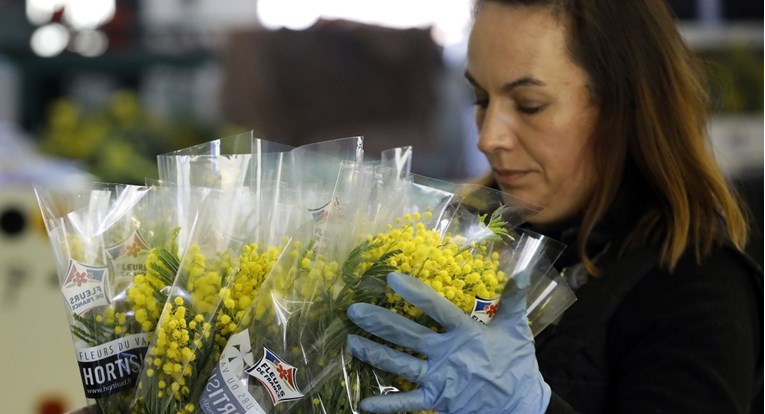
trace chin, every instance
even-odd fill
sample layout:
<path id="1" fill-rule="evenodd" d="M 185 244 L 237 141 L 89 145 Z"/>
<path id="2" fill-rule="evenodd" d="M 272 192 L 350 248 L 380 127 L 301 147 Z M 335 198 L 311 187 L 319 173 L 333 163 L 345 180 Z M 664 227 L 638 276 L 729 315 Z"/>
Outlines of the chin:
<path id="1" fill-rule="evenodd" d="M 543 232 L 546 230 L 560 230 L 575 223 L 579 214 L 575 213 L 567 214 L 555 214 L 555 212 L 547 211 L 542 210 L 539 214 L 529 216 L 527 221 L 533 228 L 534 230 Z"/>
<path id="2" fill-rule="evenodd" d="M 503 198 L 504 203 L 508 206 L 511 206 L 520 209 L 520 214 L 524 217 L 526 221 L 531 222 L 536 219 L 542 214 L 544 214 L 544 208 L 543 206 L 524 197 L 516 192 L 515 193 L 501 187 L 501 191 L 504 193 Z"/>
<path id="3" fill-rule="evenodd" d="M 540 214 L 530 216 L 526 223 L 530 224 L 534 229 L 543 230 L 553 228 L 561 221 L 559 220 L 554 220 L 544 217 L 544 213 L 538 213 Z"/>

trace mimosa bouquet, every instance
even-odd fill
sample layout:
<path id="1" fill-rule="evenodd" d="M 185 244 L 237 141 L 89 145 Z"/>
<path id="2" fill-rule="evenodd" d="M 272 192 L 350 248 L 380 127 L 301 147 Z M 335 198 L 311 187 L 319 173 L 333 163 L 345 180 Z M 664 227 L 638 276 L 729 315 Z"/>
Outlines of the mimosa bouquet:
<path id="1" fill-rule="evenodd" d="M 135 308 L 129 292 L 136 281 L 146 278 L 172 277 L 177 263 L 173 258 L 178 252 L 178 223 L 173 221 L 171 194 L 161 188 L 115 184 L 97 184 L 92 187 L 80 189 L 35 188 L 55 258 L 85 396 L 94 402 L 102 412 L 127 412 L 158 315 L 157 309 L 147 304 L 141 311 Z M 158 291 L 155 300 L 162 304 L 164 292 Z M 163 282 L 172 284 L 172 279 Z"/>
<path id="2" fill-rule="evenodd" d="M 145 367 L 140 376 L 135 400 L 131 408 L 134 413 L 194 412 L 196 398 L 207 377 L 211 374 L 211 361 L 216 361 L 233 328 L 243 319 L 254 294 L 280 254 L 286 240 L 281 240 L 290 232 L 297 215 L 284 214 L 291 207 L 284 205 L 276 205 L 284 222 L 276 222 L 271 211 L 265 211 L 257 206 L 257 196 L 251 191 L 243 189 L 236 192 L 213 191 L 208 196 L 200 209 L 186 251 L 179 260 L 178 270 L 155 329 L 155 335 L 146 354 Z"/>
<path id="3" fill-rule="evenodd" d="M 199 403 L 205 413 L 319 412 L 326 413 L 358 412 L 358 401 L 365 396 L 402 390 L 413 385 L 354 360 L 345 350 L 345 340 L 349 332 L 364 335 L 344 315 L 351 303 L 361 301 L 379 304 L 439 330 L 436 324 L 389 290 L 384 277 L 392 271 L 408 273 L 424 281 L 481 323 L 488 323 L 495 312 L 501 290 L 512 287 L 512 276 L 522 271 L 533 273 L 537 287 L 529 300 L 532 326 L 537 333 L 575 300 L 570 288 L 547 275 L 563 246 L 542 236 L 523 231 L 518 227 L 535 209 L 504 194 L 483 187 L 450 185 L 432 180 L 417 182 L 406 172 L 406 151 L 394 150 L 379 164 L 345 164 L 339 174 L 333 196 L 311 225 L 295 234 L 253 301 L 248 320 L 229 341 Z"/>
<path id="4" fill-rule="evenodd" d="M 160 413 L 195 412 L 200 393 L 232 332 L 239 323 L 250 323 L 246 311 L 285 245 L 288 238 L 300 224 L 311 220 L 310 211 L 302 205 L 310 202 L 312 195 L 322 191 L 317 182 L 318 171 L 305 178 L 301 169 L 293 166 L 323 163 L 322 150 L 334 154 L 327 166 L 337 169 L 341 147 L 347 147 L 349 156 L 354 159 L 358 145 L 355 139 L 333 141 L 287 151 L 269 151 L 274 148 L 285 149 L 268 142 L 245 135 L 223 140 L 240 144 L 222 152 L 224 147 L 215 142 L 161 156 L 161 182 L 182 183 L 173 187 L 178 190 L 177 203 L 192 210 L 194 197 L 187 198 L 187 189 L 202 186 L 212 187 L 195 218 L 186 250 L 179 262 L 178 271 L 156 328 L 156 335 L 149 347 L 131 413 Z M 295 191 L 290 181 L 311 182 L 313 191 Z"/>

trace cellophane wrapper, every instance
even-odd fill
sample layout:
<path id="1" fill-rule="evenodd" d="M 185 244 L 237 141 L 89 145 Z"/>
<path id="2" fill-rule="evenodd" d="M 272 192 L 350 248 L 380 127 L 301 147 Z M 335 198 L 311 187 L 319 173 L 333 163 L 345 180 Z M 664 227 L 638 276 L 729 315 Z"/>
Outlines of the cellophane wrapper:
<path id="1" fill-rule="evenodd" d="M 486 187 L 446 184 L 408 174 L 408 149 L 395 149 L 383 154 L 382 163 L 345 163 L 340 170 L 332 197 L 315 215 L 312 223 L 296 231 L 252 303 L 247 323 L 242 323 L 224 349 L 213 376 L 208 381 L 199 404 L 206 414 L 224 411 L 234 413 L 316 412 L 327 413 L 358 412 L 358 401 L 367 396 L 409 389 L 415 386 L 353 359 L 344 347 L 348 333 L 369 336 L 347 320 L 346 309 L 354 302 L 369 302 L 390 308 L 434 329 L 440 327 L 391 291 L 384 279 L 392 271 L 407 273 L 424 281 L 481 323 L 490 323 L 500 294 L 518 272 L 525 271 L 534 274 L 532 292 L 541 292 L 545 297 L 529 297 L 530 303 L 540 302 L 531 322 L 537 332 L 573 301 L 573 295 L 564 283 L 549 284 L 547 275 L 564 246 L 552 240 L 518 228 L 536 208 Z"/>
<path id="2" fill-rule="evenodd" d="M 312 220 L 311 209 L 305 205 L 316 205 L 311 200 L 323 190 L 315 175 L 311 177 L 311 191 L 298 191 L 292 183 L 310 181 L 294 166 L 312 162 L 334 166 L 336 176 L 339 163 L 344 155 L 355 161 L 358 139 L 345 139 L 285 151 L 264 152 L 266 141 L 245 138 L 245 149 L 252 148 L 252 158 L 242 154 L 220 154 L 216 148 L 211 154 L 197 155 L 175 154 L 163 160 L 166 172 L 176 174 L 163 174 L 166 181 L 186 182 L 182 185 L 167 185 L 174 188 L 180 187 L 180 196 L 187 194 L 186 190 L 206 185 L 208 193 L 194 217 L 187 246 L 182 256 L 178 258 L 179 266 L 146 357 L 145 368 L 141 373 L 135 398 L 130 408 L 133 413 L 185 413 L 199 412 L 197 401 L 233 330 L 241 323 L 250 323 L 247 311 L 266 277 L 281 254 L 289 238 L 300 225 Z M 195 207 L 191 197 L 180 201 L 192 211 Z M 242 163 L 228 164 L 229 158 L 248 160 Z M 206 169 L 208 174 L 189 173 L 198 168 Z M 214 179 L 234 175 L 236 180 L 224 181 Z M 192 162 L 196 167 L 190 170 L 185 167 Z M 234 174 L 222 174 L 224 170 Z"/>
<path id="3" fill-rule="evenodd" d="M 138 376 L 161 307 L 142 306 L 142 310 L 137 309 L 133 293 L 136 281 L 154 277 L 156 270 L 174 264 L 164 261 L 178 250 L 177 236 L 180 224 L 173 221 L 173 194 L 156 187 L 98 183 L 86 188 L 75 189 L 35 187 L 36 193 L 54 255 L 85 396 L 89 403 L 104 413 L 128 412 Z"/>
<path id="4" fill-rule="evenodd" d="M 168 187 L 175 192 L 173 211 L 178 215 L 178 222 L 186 224 L 181 227 L 180 240 L 187 239 L 198 210 L 210 190 L 235 191 L 245 187 L 250 188 L 257 193 L 262 188 L 278 188 L 277 183 L 282 182 L 285 161 L 293 147 L 255 137 L 253 131 L 225 137 L 157 156 L 158 173 L 159 179 L 155 184 Z M 273 203 L 282 201 L 277 193 Z"/>
<path id="5" fill-rule="evenodd" d="M 277 178 L 281 174 L 284 157 L 293 147 L 257 138 L 250 132 L 229 136 L 157 156 L 159 171 L 159 180 L 147 179 L 147 183 L 161 188 L 163 192 L 169 195 L 170 209 L 160 212 L 164 215 L 172 215 L 175 222 L 180 223 L 178 251 L 173 254 L 172 260 L 178 262 L 188 244 L 188 238 L 200 208 L 213 190 L 234 193 L 244 189 L 253 197 L 253 204 L 243 208 L 266 212 L 275 223 L 286 224 L 292 219 L 293 208 L 278 208 L 283 202 Z M 157 297 L 157 307 L 161 310 L 164 304 L 158 301 L 167 300 L 167 292 L 175 282 L 175 273 L 179 270 L 176 266 L 171 268 L 158 280 L 151 280 L 138 287 L 144 295 Z M 276 233 L 282 235 L 285 230 L 277 229 Z M 218 194 L 215 202 L 221 202 Z M 263 231 L 267 227 L 260 227 L 259 231 Z"/>

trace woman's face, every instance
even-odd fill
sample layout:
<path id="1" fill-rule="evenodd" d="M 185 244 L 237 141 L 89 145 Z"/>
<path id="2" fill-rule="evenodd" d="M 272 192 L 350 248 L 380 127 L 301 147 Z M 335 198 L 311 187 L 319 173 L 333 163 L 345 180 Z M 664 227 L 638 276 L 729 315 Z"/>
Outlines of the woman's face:
<path id="1" fill-rule="evenodd" d="M 475 90 L 475 114 L 479 135 L 478 148 L 486 155 L 500 188 L 505 192 L 542 207 L 543 211 L 530 219 L 531 223 L 542 226 L 551 225 L 576 215 L 583 207 L 594 187 L 593 151 L 590 142 L 599 112 L 589 93 L 586 73 L 571 60 L 566 49 L 566 27 L 550 11 L 540 8 L 517 7 L 485 2 L 476 18 L 469 40 L 466 76 Z"/>

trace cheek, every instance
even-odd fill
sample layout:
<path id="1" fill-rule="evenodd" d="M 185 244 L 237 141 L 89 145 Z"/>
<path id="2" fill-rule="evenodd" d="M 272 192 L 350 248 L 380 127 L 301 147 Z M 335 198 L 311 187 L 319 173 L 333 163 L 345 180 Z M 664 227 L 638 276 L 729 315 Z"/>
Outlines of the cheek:
<path id="1" fill-rule="evenodd" d="M 559 124 L 560 128 L 556 128 L 545 148 L 545 161 L 555 179 L 570 184 L 586 185 L 594 180 L 594 152 L 592 146 L 592 136 L 594 124 L 593 114 L 588 111 L 573 120 Z"/>
<path id="2" fill-rule="evenodd" d="M 592 170 L 585 154 L 572 154 L 557 153 L 557 157 L 548 158 L 548 165 L 545 170 L 544 183 L 533 192 L 528 194 L 530 200 L 546 208 L 541 215 L 532 220 L 537 224 L 547 224 L 566 219 L 576 214 L 585 206 L 594 186 L 594 178 Z"/>
<path id="3" fill-rule="evenodd" d="M 572 140 L 571 135 L 563 133 L 552 142 L 548 142 L 546 146 L 540 146 L 536 156 L 538 162 L 543 166 L 546 191 L 545 198 L 559 198 L 569 200 L 570 203 L 579 204 L 581 199 L 585 197 L 590 193 L 595 181 L 593 155 L 591 149 L 582 141 Z"/>
<path id="4" fill-rule="evenodd" d="M 582 208 L 587 202 L 591 195 L 596 182 L 592 160 L 590 152 L 582 151 L 580 153 L 569 156 L 559 164 L 559 169 L 557 172 L 558 180 L 555 184 L 551 196 L 554 197 L 559 196 L 564 210 L 572 213 Z"/>
<path id="5" fill-rule="evenodd" d="M 593 176 L 592 160 L 591 153 L 582 148 L 569 148 L 565 151 L 559 152 L 557 157 L 551 158 L 548 161 L 551 171 L 550 178 L 556 181 L 561 185 L 575 185 L 580 186 L 584 185 L 592 180 Z"/>

